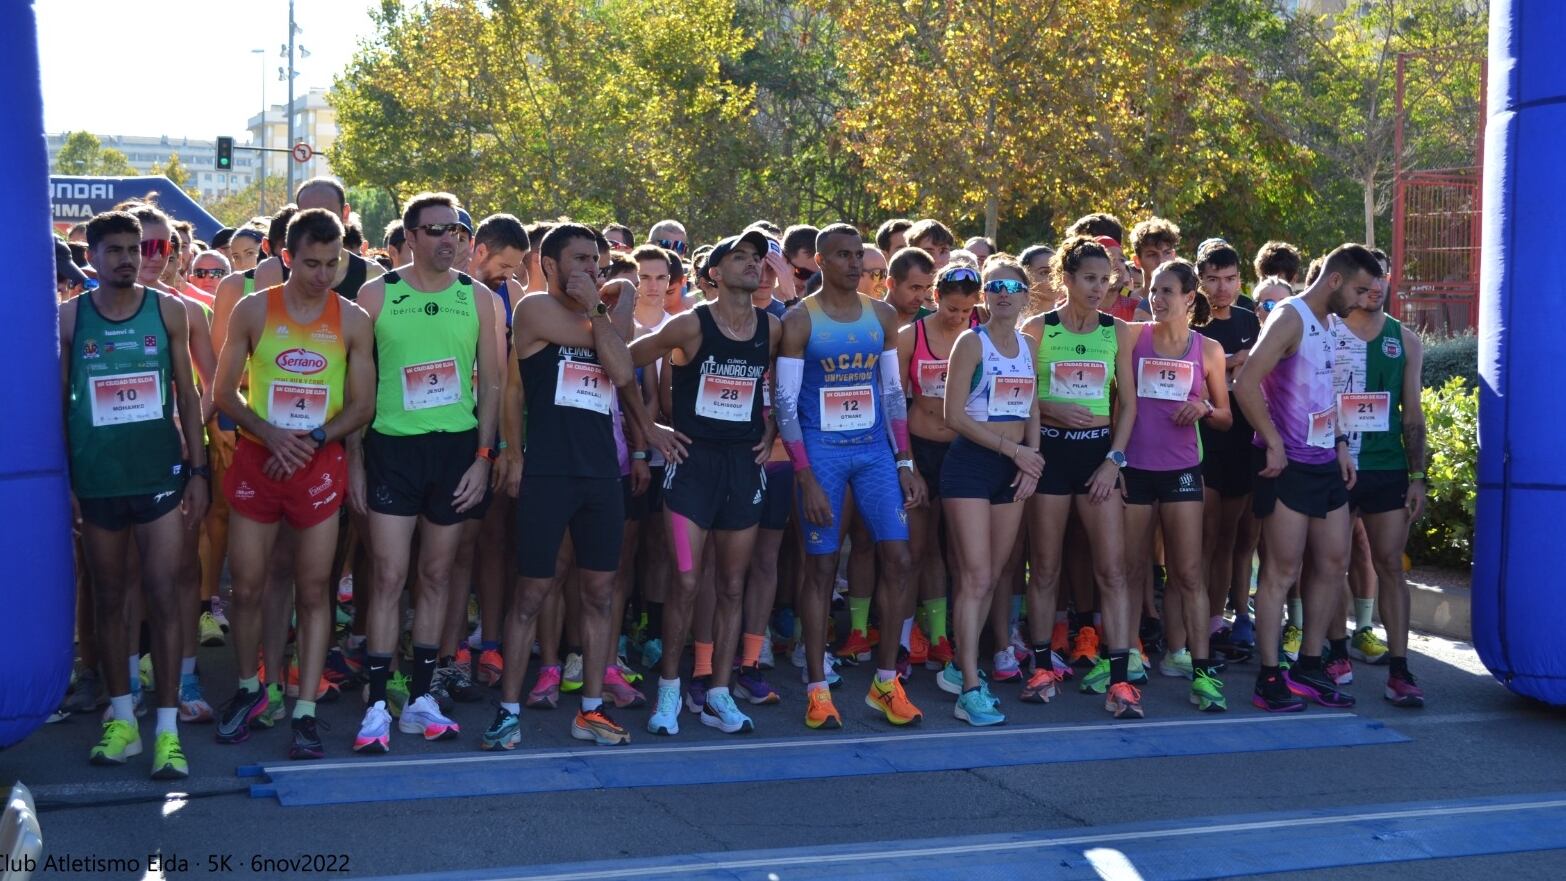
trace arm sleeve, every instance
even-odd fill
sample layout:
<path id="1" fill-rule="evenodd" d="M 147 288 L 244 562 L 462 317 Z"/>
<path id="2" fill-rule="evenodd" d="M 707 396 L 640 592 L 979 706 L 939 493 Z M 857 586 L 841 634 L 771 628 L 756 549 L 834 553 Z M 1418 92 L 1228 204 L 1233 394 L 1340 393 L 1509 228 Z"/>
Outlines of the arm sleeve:
<path id="1" fill-rule="evenodd" d="M 777 387 L 775 412 L 779 433 L 787 453 L 796 470 L 804 470 L 810 467 L 803 442 L 803 437 L 798 415 L 799 398 L 803 377 L 803 359 L 790 357 L 779 357 L 776 363 L 776 381 Z"/>
<path id="2" fill-rule="evenodd" d="M 901 385 L 901 372 L 897 348 L 892 348 L 883 352 L 880 362 L 881 396 L 888 432 L 894 451 L 899 453 L 909 450 L 910 445 L 907 418 L 906 401 Z"/>

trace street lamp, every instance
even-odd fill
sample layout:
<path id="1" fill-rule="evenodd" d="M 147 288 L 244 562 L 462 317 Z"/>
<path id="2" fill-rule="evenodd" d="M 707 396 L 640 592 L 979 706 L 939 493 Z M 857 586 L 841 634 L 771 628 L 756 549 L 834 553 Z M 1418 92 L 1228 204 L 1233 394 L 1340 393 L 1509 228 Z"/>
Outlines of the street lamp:
<path id="1" fill-rule="evenodd" d="M 262 149 L 259 161 L 260 166 L 258 192 L 258 215 L 265 215 L 265 186 L 267 155 L 264 149 L 267 145 L 267 122 L 266 118 L 267 108 L 265 95 L 266 69 L 267 62 L 264 49 L 257 48 L 250 50 L 251 54 L 260 55 L 261 69 L 261 112 L 260 116 L 261 132 L 261 144 Z"/>

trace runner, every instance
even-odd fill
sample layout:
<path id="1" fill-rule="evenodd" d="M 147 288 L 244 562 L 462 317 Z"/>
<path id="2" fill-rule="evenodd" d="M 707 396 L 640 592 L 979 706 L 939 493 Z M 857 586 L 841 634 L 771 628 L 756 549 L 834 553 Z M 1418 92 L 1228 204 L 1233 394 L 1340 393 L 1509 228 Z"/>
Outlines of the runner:
<path id="1" fill-rule="evenodd" d="M 628 743 L 631 736 L 602 708 L 604 674 L 616 647 L 610 644 L 610 610 L 621 551 L 625 506 L 613 434 L 612 399 L 620 388 L 619 400 L 652 443 L 679 461 L 684 451 L 670 431 L 654 425 L 634 385 L 635 375 L 626 344 L 635 297 L 625 282 L 600 288 L 596 281 L 599 257 L 596 232 L 580 224 L 564 223 L 551 228 L 537 248 L 547 292 L 529 294 L 516 304 L 512 332 L 518 366 L 510 369 L 504 419 L 509 472 L 522 468 L 517 501 L 519 575 L 506 622 L 501 706 L 480 745 L 485 749 L 514 749 L 520 740 L 520 701 L 529 655 L 541 609 L 558 591 L 557 566 L 561 542 L 570 530 L 582 600 L 583 681 L 581 707 L 572 724 L 571 736 L 605 745 Z M 525 461 L 521 449 L 524 405 L 527 413 Z M 605 293 L 613 295 L 615 325 Z"/>
<path id="2" fill-rule="evenodd" d="M 1114 273 L 1108 250 L 1094 239 L 1079 235 L 1064 242 L 1052 258 L 1052 281 L 1064 298 L 1063 306 L 1031 319 L 1022 330 L 1035 344 L 1044 467 L 1035 498 L 1029 502 L 1030 559 L 1027 607 L 1037 611 L 1028 618 L 1036 672 L 1026 688 L 1045 685 L 1038 673 L 1054 666 L 1049 656 L 1053 622 L 1048 612 L 1056 607 L 1067 520 L 1073 510 L 1080 517 L 1093 550 L 1093 567 L 1108 655 L 1096 657 L 1081 689 L 1107 695 L 1105 709 L 1120 718 L 1141 718 L 1140 693 L 1128 682 L 1134 668 L 1140 674 L 1143 660 L 1133 650 L 1140 604 L 1130 593 L 1124 570 L 1124 502 L 1117 489 L 1137 411 L 1137 397 L 1128 393 L 1115 395 L 1111 422 L 1111 389 L 1135 389 L 1132 371 L 1133 333 L 1122 320 L 1100 312 Z"/>
<path id="3" fill-rule="evenodd" d="M 934 295 L 935 263 L 929 254 L 917 248 L 905 248 L 895 253 L 889 265 L 889 275 L 885 283 L 884 300 L 895 309 L 899 328 L 936 311 Z"/>
<path id="4" fill-rule="evenodd" d="M 295 193 L 294 203 L 299 211 L 314 209 L 327 210 L 346 225 L 352 212 L 342 184 L 331 177 L 317 177 L 300 184 Z M 344 247 L 338 264 L 336 277 L 332 280 L 332 291 L 351 301 L 356 300 L 359 291 L 365 283 L 381 276 L 384 272 L 379 265 Z M 280 284 L 287 279 L 288 268 L 274 252 L 273 256 L 257 265 L 254 276 L 255 288 L 260 289 Z M 459 227 L 459 238 L 465 236 L 471 238 L 471 232 Z M 466 212 L 459 212 L 459 224 L 464 216 Z M 465 250 L 465 244 L 459 244 L 459 251 Z"/>
<path id="5" fill-rule="evenodd" d="M 140 548 L 141 580 L 152 635 L 157 707 L 152 778 L 161 780 L 185 778 L 190 773 L 177 731 L 180 657 L 186 624 L 181 615 L 176 570 L 207 506 L 209 477 L 199 400 L 194 382 L 185 302 L 138 284 L 144 230 L 134 214 L 116 211 L 97 215 L 87 224 L 88 255 L 100 286 L 59 306 L 62 375 L 73 498 L 80 518 L 83 545 L 94 588 L 97 636 L 111 707 L 100 741 L 88 754 L 92 764 L 121 765 L 142 751 L 127 665 L 127 565 L 134 543 Z M 180 431 L 190 457 L 182 453 Z"/>
<path id="6" fill-rule="evenodd" d="M 1253 267 L 1259 280 L 1274 276 L 1278 277 L 1291 286 L 1298 281 L 1302 262 L 1301 255 L 1298 249 L 1290 243 L 1273 240 L 1265 243 L 1259 248 L 1253 262 Z"/>
<path id="7" fill-rule="evenodd" d="M 953 618 L 962 684 L 953 714 L 974 726 L 1001 724 L 1006 720 L 979 674 L 978 660 L 980 636 L 992 605 L 1000 568 L 1011 557 L 1028 500 L 1045 465 L 1037 450 L 1039 430 L 1035 374 L 1028 341 L 1016 327 L 1029 290 L 1025 268 L 1013 258 L 992 257 L 985 272 L 984 291 L 991 318 L 979 328 L 962 332 L 952 347 L 949 368 L 950 394 L 944 395 L 944 424 L 956 433 L 942 467 L 939 483 L 957 571 Z M 1053 694 L 1053 688 L 1033 692 L 1045 703 Z M 997 648 L 1015 666 L 1010 647 L 1003 643 Z"/>
<path id="8" fill-rule="evenodd" d="M 1325 325 L 1329 315 L 1341 315 L 1370 293 L 1383 270 L 1365 247 L 1346 243 L 1329 254 L 1320 275 L 1302 294 L 1283 301 L 1235 378 L 1234 396 L 1257 431 L 1253 460 L 1260 471 L 1253 502 L 1266 547 L 1256 601 L 1260 669 L 1252 702 L 1257 707 L 1274 713 L 1303 710 L 1302 696 L 1328 707 L 1352 707 L 1355 698 L 1340 692 L 1325 672 L 1320 647 L 1345 584 L 1351 526 L 1348 501 L 1357 479 L 1348 438 L 1339 433 L 1334 387 L 1332 335 Z M 1314 565 L 1301 588 L 1305 605 L 1303 645 L 1297 666 L 1284 673 L 1278 664 L 1283 598 L 1299 576 L 1308 546 Z"/>
<path id="9" fill-rule="evenodd" d="M 856 504 L 877 544 L 880 568 L 877 608 L 881 622 L 903 622 L 911 611 L 906 584 L 910 565 L 906 509 L 925 503 L 926 489 L 915 468 L 909 447 L 906 412 L 893 339 L 897 331 L 893 308 L 856 292 L 862 265 L 862 243 L 856 228 L 836 223 L 818 233 L 815 258 L 822 269 L 822 290 L 785 316 L 777 376 L 778 425 L 796 470 L 801 521 L 808 557 L 800 602 L 809 679 L 806 722 L 810 728 L 841 727 L 841 718 L 831 699 L 825 672 L 826 628 L 846 490 L 851 483 Z M 866 700 L 896 726 L 915 722 L 923 716 L 907 699 L 897 675 L 898 640 L 883 638 L 877 649 L 877 671 Z M 895 451 L 895 462 L 885 454 L 888 436 Z"/>
<path id="10" fill-rule="evenodd" d="M 1126 572 L 1145 572 L 1152 558 L 1154 525 L 1162 527 L 1168 577 L 1164 597 L 1169 644 L 1160 672 L 1192 679 L 1191 700 L 1202 712 L 1228 709 L 1208 646 L 1208 600 L 1202 570 L 1203 488 L 1200 469 L 1204 453 L 1197 428 L 1199 422 L 1221 431 L 1231 425 L 1222 346 L 1191 328 L 1206 324 L 1210 316 L 1206 297 L 1199 289 L 1196 269 L 1187 261 L 1174 259 L 1153 270 L 1149 297 L 1157 323 L 1137 326 L 1138 335 L 1133 349 L 1138 413 L 1126 454 L 1128 465 L 1124 472 L 1126 507 Z"/>
<path id="11" fill-rule="evenodd" d="M 894 255 L 907 246 L 906 231 L 913 225 L 913 221 L 906 218 L 893 218 L 883 222 L 878 228 L 875 237 L 875 245 L 883 254 Z"/>
<path id="12" fill-rule="evenodd" d="M 938 220 L 928 218 L 917 222 L 905 231 L 906 245 L 924 250 L 932 259 L 937 271 L 943 269 L 951 259 L 952 252 L 956 246 L 955 238 L 948 228 Z"/>
<path id="13" fill-rule="evenodd" d="M 460 727 L 442 714 L 428 691 L 436 665 L 451 569 L 464 521 L 483 517 L 487 503 L 500 396 L 493 295 L 485 285 L 450 268 L 456 252 L 457 202 L 449 193 L 422 193 L 409 201 L 402 215 L 411 263 L 368 283 L 359 292 L 359 303 L 373 320 L 378 372 L 376 415 L 362 443 L 362 456 L 350 445 L 350 498 L 355 508 L 367 510 L 373 578 L 368 597 L 368 707 L 353 748 L 363 753 L 388 751 L 390 718 L 386 703 L 391 660 L 400 635 L 398 601 L 406 581 L 415 529 L 419 538 L 419 565 L 413 593 L 412 668 L 407 703 L 400 711 L 399 730 L 435 741 L 457 737 Z"/>
<path id="14" fill-rule="evenodd" d="M 1338 393 L 1339 430 L 1346 434 L 1358 477 L 1350 490 L 1350 509 L 1363 521 L 1376 577 L 1380 610 L 1387 635 L 1386 653 L 1390 666 L 1384 698 L 1398 707 L 1423 707 L 1425 695 L 1408 669 L 1407 648 L 1411 601 L 1402 565 L 1409 525 L 1423 514 L 1425 503 L 1426 428 L 1421 402 L 1422 345 L 1418 335 L 1384 312 L 1387 288 L 1384 278 L 1375 283 L 1360 308 L 1353 309 L 1334 326 L 1334 380 Z M 1371 658 L 1366 645 L 1377 642 L 1367 620 L 1375 600 L 1356 600 L 1359 626 L 1353 638 L 1361 659 Z"/>
<path id="15" fill-rule="evenodd" d="M 667 356 L 672 370 L 673 426 L 691 440 L 686 461 L 667 466 L 663 492 L 670 551 L 676 562 L 676 592 L 664 605 L 662 638 L 665 646 L 684 646 L 696 596 L 707 539 L 711 536 L 715 549 L 716 602 L 712 649 L 715 660 L 699 714 L 702 724 L 730 734 L 754 729 L 752 720 L 738 709 L 729 689 L 731 663 L 739 644 L 743 592 L 762 510 L 764 479 L 762 468 L 770 452 L 771 438 L 763 420 L 762 381 L 774 360 L 782 329 L 779 320 L 753 305 L 752 296 L 761 284 L 761 268 L 770 240 L 758 230 L 719 241 L 704 265 L 706 277 L 717 283 L 717 300 L 672 319 L 657 333 L 640 338 L 630 347 L 633 362 L 642 367 Z M 677 735 L 681 703 L 680 652 L 668 651 L 662 656 L 656 708 L 646 726 L 651 734 Z"/>
<path id="16" fill-rule="evenodd" d="M 292 549 L 301 682 L 319 682 L 332 632 L 329 584 L 339 525 L 338 512 L 346 496 L 347 472 L 343 442 L 358 444 L 358 432 L 373 416 L 375 385 L 372 330 L 367 314 L 330 290 L 341 260 L 342 223 L 329 211 L 310 209 L 296 213 L 287 230 L 283 258 L 291 271 L 289 281 L 239 303 L 231 317 L 215 390 L 217 405 L 238 424 L 241 433 L 225 487 L 230 507 L 232 603 L 230 612 L 240 687 L 219 714 L 216 737 L 219 743 L 239 743 L 249 738 L 249 724 L 268 707 L 257 669 L 262 630 L 262 604 L 281 520 L 297 533 Z M 289 758 L 320 758 L 325 754 L 316 726 L 314 699 L 295 702 Z M 247 374 L 253 391 L 248 402 L 241 396 L 240 379 Z"/>

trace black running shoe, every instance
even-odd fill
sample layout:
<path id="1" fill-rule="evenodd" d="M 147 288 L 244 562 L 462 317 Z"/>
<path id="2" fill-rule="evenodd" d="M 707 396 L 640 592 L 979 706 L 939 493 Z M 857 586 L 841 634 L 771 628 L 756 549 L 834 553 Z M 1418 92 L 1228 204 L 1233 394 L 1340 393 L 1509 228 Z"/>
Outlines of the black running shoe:
<path id="1" fill-rule="evenodd" d="M 1332 678 L 1322 669 L 1305 670 L 1295 666 L 1284 674 L 1284 678 L 1289 688 L 1294 694 L 1328 708 L 1352 708 L 1355 704 L 1355 698 L 1339 690 Z"/>
<path id="2" fill-rule="evenodd" d="M 329 728 L 325 723 L 319 723 L 314 716 L 306 716 L 292 720 L 292 740 L 288 754 L 290 759 L 319 759 L 324 757 L 324 748 L 317 730 L 317 726 Z"/>
<path id="3" fill-rule="evenodd" d="M 268 706 L 268 697 L 264 687 L 253 692 L 242 688 L 237 690 L 233 697 L 224 705 L 217 715 L 215 733 L 217 743 L 234 744 L 243 742 L 249 738 L 249 724 L 262 714 Z"/>
<path id="4" fill-rule="evenodd" d="M 1275 713 L 1298 712 L 1304 711 L 1306 706 L 1303 700 L 1290 690 L 1285 673 L 1281 672 L 1267 677 L 1258 676 L 1252 698 L 1253 706 L 1266 711 Z"/>

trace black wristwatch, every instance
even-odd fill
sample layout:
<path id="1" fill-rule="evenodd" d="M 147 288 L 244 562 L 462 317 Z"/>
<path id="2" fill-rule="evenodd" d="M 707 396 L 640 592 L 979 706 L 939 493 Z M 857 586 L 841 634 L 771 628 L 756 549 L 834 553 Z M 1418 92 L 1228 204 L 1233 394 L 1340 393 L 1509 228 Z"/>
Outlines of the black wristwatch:
<path id="1" fill-rule="evenodd" d="M 594 306 L 594 314 L 598 316 L 607 316 L 609 313 L 609 308 L 604 302 L 600 301 Z"/>
<path id="2" fill-rule="evenodd" d="M 188 471 L 191 476 L 198 476 L 210 481 L 211 479 L 211 473 L 210 466 L 205 464 L 197 466 L 189 466 Z"/>
<path id="3" fill-rule="evenodd" d="M 309 436 L 314 442 L 318 449 L 326 444 L 327 438 L 323 427 L 318 427 L 310 432 Z"/>

